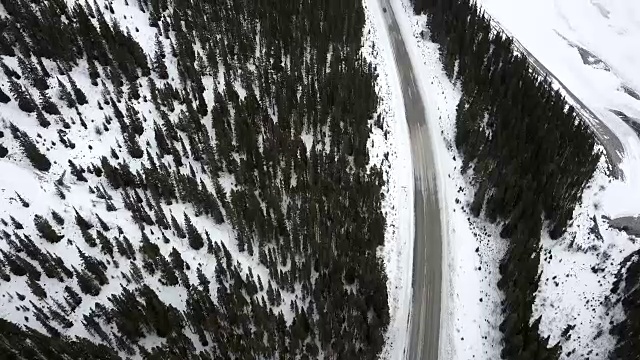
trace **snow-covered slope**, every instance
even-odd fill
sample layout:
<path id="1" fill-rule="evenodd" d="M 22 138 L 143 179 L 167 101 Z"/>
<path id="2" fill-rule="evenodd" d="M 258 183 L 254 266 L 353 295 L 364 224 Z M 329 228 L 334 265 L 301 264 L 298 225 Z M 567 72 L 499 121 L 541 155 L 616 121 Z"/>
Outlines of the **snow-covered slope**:
<path id="1" fill-rule="evenodd" d="M 599 168 L 574 216 L 573 225 L 560 241 L 543 240 L 544 258 L 541 266 L 542 278 L 537 299 L 537 313 L 543 315 L 542 326 L 553 342 L 561 339 L 561 334 L 569 324 L 576 326 L 563 346 L 565 359 L 604 358 L 614 344 L 608 332 L 612 321 L 619 320 L 619 309 L 611 307 L 609 292 L 621 262 L 627 255 L 638 248 L 635 241 L 624 232 L 611 227 L 607 219 L 639 215 L 640 157 L 640 140 L 638 132 L 634 129 L 640 122 L 640 81 L 637 65 L 640 61 L 640 50 L 637 45 L 640 34 L 640 3 L 633 1 L 592 0 L 588 1 L 564 1 L 548 0 L 532 2 L 524 1 L 480 0 L 480 4 L 497 23 L 514 37 L 530 52 L 613 131 L 622 144 L 620 168 L 624 178 L 618 179 L 608 177 L 604 162 Z"/>
<path id="2" fill-rule="evenodd" d="M 92 86 L 85 65 L 74 68 L 70 75 L 90 101 L 79 112 L 66 106 L 57 97 L 61 90 L 51 81 L 50 95 L 58 104 L 61 114 L 48 128 L 41 127 L 33 114 L 26 114 L 18 108 L 17 100 L 0 106 L 1 127 L 5 134 L 2 143 L 9 151 L 8 156 L 0 161 L 0 217 L 10 223 L 2 228 L 10 235 L 17 230 L 9 221 L 12 216 L 26 229 L 17 233 L 30 236 L 38 247 L 60 257 L 68 268 L 83 268 L 78 250 L 108 263 L 106 274 L 110 281 L 95 298 L 88 297 L 75 310 L 65 314 L 74 326 L 65 330 L 65 334 L 90 337 L 82 323 L 82 319 L 96 303 L 108 304 L 107 298 L 130 286 L 131 263 L 120 258 L 111 259 L 100 252 L 100 246 L 92 247 L 85 243 L 75 220 L 76 211 L 99 229 L 98 219 L 102 219 L 109 229 L 101 228 L 109 239 L 128 237 L 137 250 L 142 232 L 132 218 L 119 193 L 111 188 L 105 178 L 85 175 L 86 182 L 80 181 L 70 174 L 69 160 L 86 169 L 99 164 L 102 156 L 126 163 L 134 174 L 149 164 L 143 159 L 132 159 L 123 145 L 122 135 L 115 119 L 105 119 L 111 106 L 117 106 L 124 112 L 127 105 L 142 119 L 145 130 L 139 140 L 141 144 L 147 144 L 146 151 L 156 152 L 157 146 L 153 130 L 154 122 L 162 121 L 151 100 L 148 88 L 141 80 L 140 100 L 117 100 L 115 104 L 108 104 L 109 99 L 116 98 L 114 87 L 105 77 L 101 81 L 101 86 Z M 11 281 L 2 283 L 2 317 L 14 322 L 24 324 L 44 332 L 45 328 L 32 317 L 32 307 L 22 305 L 32 302 L 46 309 L 57 301 L 64 305 L 64 283 L 43 276 L 40 283 L 48 295 L 44 300 L 33 295 L 26 284 L 27 277 L 12 277 Z M 196 216 L 196 209 L 190 204 L 176 203 L 172 205 L 161 204 L 167 218 L 172 214 L 183 224 L 183 214 L 187 214 L 201 233 L 207 232 L 214 243 L 224 244 L 239 263 L 243 277 L 250 272 L 266 280 L 270 278 L 266 267 L 258 262 L 257 257 L 238 252 L 235 238 L 230 224 L 217 224 L 208 216 Z M 157 29 L 148 26 L 148 15 L 136 8 L 119 1 L 111 2 L 96 2 L 110 19 L 132 33 L 149 57 L 154 54 L 154 37 Z M 187 272 L 190 282 L 198 283 L 195 269 L 200 268 L 204 274 L 214 274 L 215 262 L 210 261 L 210 254 L 192 249 L 186 239 L 180 239 L 175 231 L 163 231 L 153 226 L 147 234 L 167 257 L 174 247 L 193 270 Z M 19 143 L 13 139 L 9 130 L 9 123 L 13 123 L 30 136 L 41 151 L 47 155 L 53 165 L 48 172 L 42 173 L 33 168 L 22 153 Z M 149 276 L 144 279 L 166 304 L 172 305 L 182 312 L 185 308 L 186 292 L 185 287 L 163 286 L 157 276 Z M 34 225 L 34 215 L 41 215 L 50 219 L 54 211 L 64 219 L 62 226 L 50 220 L 57 232 L 65 238 L 55 244 L 49 244 L 39 236 Z M 181 169 L 186 173 L 192 168 L 198 178 L 205 179 L 207 187 L 213 191 L 214 186 L 196 161 L 186 158 L 187 167 Z M 214 89 L 221 88 L 220 80 L 209 77 L 205 79 L 206 88 L 205 99 L 212 104 Z M 282 310 L 288 322 L 292 316 L 288 305 L 296 293 L 284 293 L 283 304 L 273 309 L 276 313 Z M 175 58 L 169 56 L 166 61 L 171 84 L 179 85 Z M 47 70 L 70 87 L 53 62 L 44 60 Z M 15 57 L 4 56 L 3 62 L 17 72 L 20 68 Z M 107 200 L 93 189 L 102 189 L 115 207 L 115 211 L 107 210 Z M 221 180 L 227 192 L 233 187 L 234 180 L 228 175 Z M 35 95 L 37 91 L 32 88 L 23 76 L 21 83 Z M 171 46 L 168 38 L 158 37 L 167 50 Z M 5 74 L 0 74 L 5 92 L 9 93 Z M 10 251 L 9 243 L 5 240 L 0 245 L 0 249 Z M 18 194 L 30 205 L 26 208 L 18 199 Z M 185 110 L 184 106 L 178 105 L 175 114 Z M 72 125 L 67 128 L 62 125 L 62 118 Z M 64 146 L 62 138 L 75 146 Z M 26 300 L 19 300 L 17 293 L 26 296 Z M 87 126 L 80 126 L 82 120 Z M 111 5 L 113 13 L 108 12 Z"/>
<path id="3" fill-rule="evenodd" d="M 367 328 L 367 341 L 376 341 L 390 319 L 367 310 L 374 302 L 386 303 L 384 282 L 376 299 L 359 294 L 369 280 L 385 279 L 379 264 L 386 265 L 392 319 L 406 319 L 404 303 L 409 266 L 404 264 L 411 240 L 411 184 L 405 129 L 394 121 L 393 100 L 387 93 L 365 126 L 367 173 L 359 173 L 359 184 L 369 188 L 375 199 L 362 206 L 379 207 L 387 220 L 375 229 L 385 234 L 377 255 L 364 250 L 374 270 L 362 275 L 363 268 L 351 269 L 357 279 L 340 291 L 317 290 L 307 284 L 342 284 L 344 268 L 335 268 L 339 275 L 327 280 L 323 263 L 307 261 L 288 249 L 295 240 L 303 250 L 312 236 L 291 224 L 301 222 L 294 199 L 267 205 L 265 185 L 243 173 L 246 155 L 233 154 L 228 161 L 220 148 L 225 126 L 214 120 L 216 109 L 235 120 L 254 115 L 250 130 L 234 124 L 235 132 L 258 130 L 253 147 L 282 146 L 295 155 L 296 161 L 289 164 L 289 180 L 282 173 L 288 164 L 272 164 L 278 168 L 262 176 L 292 191 L 309 179 L 297 179 L 297 173 L 331 161 L 315 156 L 329 148 L 327 130 L 306 129 L 291 144 L 270 144 L 281 103 L 269 103 L 262 118 L 249 113 L 250 101 L 270 102 L 265 91 L 284 92 L 285 83 L 271 83 L 272 90 L 264 90 L 265 72 L 291 67 L 291 58 L 274 64 L 244 64 L 240 70 L 226 62 L 237 49 L 214 37 L 211 45 L 201 44 L 199 36 L 187 39 L 195 51 L 193 64 L 179 63 L 178 57 L 185 47 L 174 29 L 185 14 L 169 11 L 158 15 L 157 1 L 98 0 L 78 4 L 68 0 L 69 9 L 83 5 L 96 28 L 119 28 L 120 51 L 135 53 L 138 49 L 124 38 L 133 38 L 153 70 L 130 84 L 115 87 L 113 77 L 123 76 L 124 70 L 98 64 L 98 79 L 91 74 L 92 64 L 82 57 L 70 67 L 45 58 L 29 57 L 16 50 L 16 56 L 0 55 L 4 71 L 0 73 L 0 89 L 11 96 L 9 103 L 0 103 L 0 145 L 8 151 L 0 160 L 0 293 L 0 318 L 46 333 L 85 337 L 113 347 L 119 354 L 139 357 L 156 346 L 187 340 L 155 335 L 163 325 L 144 326 L 145 333 L 135 346 L 122 345 L 121 325 L 105 312 L 128 290 L 137 291 L 146 283 L 164 306 L 136 292 L 146 312 L 162 313 L 178 323 L 193 346 L 193 353 L 206 348 L 205 334 L 182 313 L 200 317 L 214 355 L 227 351 L 254 355 L 251 346 L 262 350 L 262 358 L 272 357 L 286 348 L 275 339 L 294 332 L 301 342 L 285 346 L 296 357 L 304 352 L 324 356 L 318 333 L 327 329 L 314 328 L 316 321 L 333 330 L 319 318 L 335 313 L 317 314 L 315 297 L 340 297 L 341 304 L 358 302 L 359 312 L 352 311 L 339 327 L 352 336 Z M 60 112 L 56 115 L 24 111 L 17 100 L 19 87 L 36 100 L 49 96 Z M 377 50 L 370 12 L 366 12 L 367 20 L 362 56 L 374 65 L 384 61 Z M 36 170 L 24 146 L 36 148 L 50 160 L 50 169 Z M 263 222 L 264 239 L 237 231 L 258 217 Z M 48 88 L 39 92 L 27 71 L 30 66 L 36 75 L 47 78 Z M 371 350 L 361 337 L 345 341 L 361 355 Z M 390 342 L 401 342 L 402 321 L 395 321 L 389 334 Z M 243 105 L 217 109 L 219 96 L 234 98 Z M 184 79 L 189 66 L 198 71 L 202 84 L 187 83 Z M 380 68 L 376 91 L 383 93 L 389 81 L 388 75 Z M 167 77 L 159 75 L 159 48 L 164 49 Z M 384 174 L 384 196 L 373 182 L 380 168 Z M 81 281 L 100 285 L 96 294 L 85 294 Z M 174 201 L 162 182 L 178 183 Z M 69 105 L 68 91 L 76 103 L 83 93 L 88 103 Z M 243 138 L 230 130 L 238 153 Z M 207 303 L 196 288 L 209 293 L 215 304 Z M 0 5 L 0 16 L 14 16 L 11 9 Z M 252 198 L 243 198 L 242 186 L 251 186 Z M 225 314 L 225 306 L 239 307 L 240 312 Z M 294 232 L 286 243 L 279 236 L 290 230 Z M 201 100 L 196 93 L 199 84 L 204 89 Z M 241 170 L 227 172 L 232 162 Z M 258 150 L 261 157 L 254 161 L 271 161 Z M 296 89 L 302 109 L 304 95 Z M 68 271 L 45 271 L 47 266 Z M 345 172 L 358 166 L 344 164 Z M 255 80 L 255 92 L 246 88 Z M 260 214 L 245 215 L 258 207 Z M 91 43 L 76 44 L 88 50 Z M 257 54 L 267 45 L 258 43 Z M 197 136 L 190 132 L 201 125 Z M 159 22 L 150 27 L 154 15 Z M 366 230 L 371 219 L 363 219 Z M 343 233 L 345 240 L 356 236 Z M 245 326 L 250 319 L 256 326 Z"/>

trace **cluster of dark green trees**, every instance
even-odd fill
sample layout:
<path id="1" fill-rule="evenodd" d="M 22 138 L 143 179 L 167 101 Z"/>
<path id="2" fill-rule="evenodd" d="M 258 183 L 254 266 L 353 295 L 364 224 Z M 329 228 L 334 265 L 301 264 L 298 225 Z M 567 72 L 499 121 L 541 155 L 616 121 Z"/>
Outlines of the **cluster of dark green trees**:
<path id="1" fill-rule="evenodd" d="M 61 337 L 51 337 L 27 327 L 21 327 L 1 318 L 0 321 L 0 352 L 6 359 L 79 359 L 112 360 L 120 359 L 116 352 L 108 347 L 101 344 L 95 344 L 84 338 L 72 339 Z"/>
<path id="2" fill-rule="evenodd" d="M 455 145 L 463 158 L 463 172 L 473 168 L 475 193 L 470 209 L 474 216 L 484 215 L 490 222 L 502 222 L 501 237 L 509 239 L 509 246 L 499 268 L 501 276 L 498 286 L 506 295 L 502 305 L 504 319 L 499 328 L 504 333 L 502 359 L 558 359 L 560 352 L 559 345 L 549 345 L 548 338 L 542 338 L 538 331 L 539 318 L 532 321 L 532 307 L 539 282 L 540 238 L 544 223 L 548 225 L 550 238 L 557 239 L 563 234 L 586 185 L 595 170 L 599 156 L 594 150 L 595 140 L 583 121 L 578 120 L 574 108 L 568 105 L 562 95 L 551 87 L 550 82 L 535 72 L 526 58 L 516 53 L 511 40 L 499 31 L 492 29 L 490 22 L 478 8 L 477 4 L 468 0 L 413 0 L 415 12 L 428 14 L 429 39 L 439 44 L 445 71 L 452 80 L 460 81 L 463 93 L 457 108 Z"/>
<path id="3" fill-rule="evenodd" d="M 17 141 L 25 155 L 34 167 L 38 170 L 45 172 L 49 171 L 51 167 L 51 163 L 47 156 L 41 152 L 41 151 L 30 136 L 26 133 L 13 124 L 10 124 L 10 129 L 14 139 Z"/>
<path id="4" fill-rule="evenodd" d="M 74 311 L 84 296 L 97 296 L 110 281 L 109 269 L 127 264 L 130 271 L 121 273 L 131 284 L 84 316 L 82 326 L 107 346 L 129 355 L 140 354 L 149 359 L 300 358 L 374 359 L 380 354 L 389 320 L 385 272 L 376 250 L 384 241 L 385 218 L 381 210 L 383 175 L 378 167 L 369 168 L 367 144 L 378 101 L 374 86 L 375 72 L 360 54 L 364 14 L 361 3 L 335 0 L 291 2 L 230 0 L 211 2 L 141 0 L 130 3 L 149 15 L 149 25 L 157 29 L 154 54 L 145 54 L 133 35 L 109 18 L 115 12 L 110 4 L 78 3 L 69 9 L 64 1 L 1 0 L 9 16 L 0 16 L 0 55 L 18 57 L 21 75 L 2 62 L 1 66 L 12 85 L 11 95 L 24 112 L 35 112 L 41 127 L 80 126 L 89 131 L 81 109 L 88 99 L 70 74 L 77 66 L 87 71 L 92 85 L 102 89 L 98 107 L 105 112 L 98 134 L 119 126 L 119 147 L 79 164 L 68 160 L 69 171 L 81 185 L 92 177 L 104 179 L 105 186 L 89 188 L 110 212 L 117 210 L 110 192 L 117 191 L 141 232 L 133 235 L 108 226 L 99 216 L 74 215 L 79 237 L 66 240 L 71 244 L 87 244 L 86 252 L 76 246 L 83 267 L 69 269 L 54 255 L 41 251 L 26 259 L 17 253 L 33 242 L 18 229 L 3 232 L 14 253 L 2 253 L 9 272 L 0 263 L 0 276 L 26 276 L 35 296 L 46 297 L 35 262 L 65 284 L 64 301 L 37 311 L 36 318 L 53 338 L 70 326 L 65 316 Z M 190 204 L 198 217 L 205 217 L 210 225 L 230 223 L 238 250 L 256 259 L 264 277 L 242 268 L 225 245 L 211 238 L 207 230 L 197 227 L 187 213 L 174 215 L 168 208 L 175 203 Z M 156 275 L 163 286 L 183 286 L 187 292 L 185 312 L 164 303 L 144 279 Z M 174 246 L 167 255 L 155 241 L 169 244 L 177 238 L 215 265 L 213 275 L 198 264 L 188 264 Z M 59 230 L 65 220 L 56 212 L 53 225 L 44 214 L 34 217 L 34 225 L 44 241 L 54 243 L 64 240 Z M 31 139 L 17 127 L 11 131 L 30 159 L 41 154 Z M 77 117 L 68 122 L 47 92 L 57 82 L 61 103 L 76 111 Z M 147 119 L 136 109 L 139 101 L 151 101 L 159 116 Z M 162 345 L 146 350 L 139 341 L 151 333 L 165 340 Z M 57 340 L 54 352 L 74 358 L 76 352 L 59 347 L 85 345 Z M 32 337 L 37 335 L 6 325 L 14 336 Z M 187 334 L 194 331 L 205 350 L 198 351 Z M 37 169 L 48 170 L 46 157 L 32 160 Z M 58 76 L 50 75 L 42 61 L 57 64 Z M 177 79 L 170 79 L 168 59 L 177 64 Z M 72 151 L 75 145 L 60 132 L 60 142 Z M 65 199 L 63 178 L 56 182 L 59 197 Z M 40 93 L 39 104 L 30 94 L 31 87 Z M 132 171 L 131 161 L 139 161 L 141 166 Z M 213 101 L 206 100 L 205 91 L 213 92 Z M 292 315 L 288 320 L 282 309 L 287 306 Z M 205 80 L 223 78 L 219 85 Z"/>

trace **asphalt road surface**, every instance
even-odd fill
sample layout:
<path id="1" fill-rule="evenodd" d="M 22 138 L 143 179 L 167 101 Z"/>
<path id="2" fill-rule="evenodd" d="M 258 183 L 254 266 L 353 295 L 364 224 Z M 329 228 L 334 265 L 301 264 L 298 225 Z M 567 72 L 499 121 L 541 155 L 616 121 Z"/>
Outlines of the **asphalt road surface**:
<path id="1" fill-rule="evenodd" d="M 442 232 L 434 156 L 428 128 L 429 124 L 425 116 L 425 108 L 419 92 L 413 68 L 392 8 L 388 0 L 378 0 L 386 10 L 384 14 L 397 67 L 404 103 L 406 119 L 409 125 L 414 183 L 415 238 L 414 242 L 413 285 L 413 297 L 409 323 L 410 331 L 409 347 L 406 351 L 406 358 L 410 360 L 438 360 L 441 302 L 442 274 Z"/>

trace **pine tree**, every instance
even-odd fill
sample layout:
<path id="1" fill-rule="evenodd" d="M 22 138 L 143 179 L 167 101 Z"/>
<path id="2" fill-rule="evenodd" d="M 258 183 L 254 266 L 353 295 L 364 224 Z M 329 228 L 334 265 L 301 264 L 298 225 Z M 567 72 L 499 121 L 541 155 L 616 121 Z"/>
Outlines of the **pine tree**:
<path id="1" fill-rule="evenodd" d="M 93 228 L 93 225 L 83 217 L 80 213 L 75 209 L 74 208 L 76 225 L 82 230 L 89 230 Z"/>
<path id="2" fill-rule="evenodd" d="M 129 92 L 129 98 L 137 101 L 138 100 L 140 99 L 139 85 L 138 85 L 137 81 L 134 81 L 129 83 L 128 94 Z"/>
<path id="3" fill-rule="evenodd" d="M 113 246 L 111 242 L 107 236 L 101 231 L 100 230 L 96 230 L 96 236 L 100 245 L 100 251 L 104 254 L 108 255 L 112 260 L 113 258 Z"/>
<path id="4" fill-rule="evenodd" d="M 65 301 L 69 307 L 71 311 L 75 310 L 79 305 L 82 301 L 82 297 L 72 288 L 69 286 L 67 284 L 64 288 L 65 294 Z"/>
<path id="5" fill-rule="evenodd" d="M 34 280 L 31 276 L 27 276 L 27 284 L 29 287 L 32 293 L 33 294 L 40 299 L 45 299 L 47 298 L 47 294 L 44 288 L 40 285 L 38 281 Z"/>
<path id="6" fill-rule="evenodd" d="M 10 216 L 10 220 L 13 226 L 16 230 L 20 230 L 24 229 L 24 226 L 16 219 L 11 215 Z"/>
<path id="7" fill-rule="evenodd" d="M 100 286 L 103 286 L 109 283 L 109 280 L 105 272 L 107 268 L 104 262 L 86 254 L 82 251 L 76 246 L 76 248 L 83 263 L 83 267 L 85 271 L 93 276 L 93 277 Z"/>
<path id="8" fill-rule="evenodd" d="M 88 58 L 88 71 L 91 83 L 94 86 L 98 86 L 98 82 L 97 79 L 100 78 L 100 74 L 97 67 L 96 66 L 94 61 L 90 58 Z"/>
<path id="9" fill-rule="evenodd" d="M 51 163 L 47 157 L 41 152 L 31 138 L 24 132 L 19 129 L 12 123 L 10 125 L 10 129 L 14 138 L 17 140 L 21 147 L 23 153 L 29 160 L 34 167 L 35 168 L 40 171 L 47 172 L 51 167 Z"/>
<path id="10" fill-rule="evenodd" d="M 51 210 L 51 214 L 53 219 L 57 224 L 61 226 L 64 225 L 65 222 L 63 217 L 57 212 L 55 210 Z"/>
<path id="11" fill-rule="evenodd" d="M 47 219 L 40 215 L 36 214 L 34 217 L 34 224 L 39 233 L 41 237 L 50 243 L 56 243 L 65 237 L 58 234 L 54 229 Z"/>
<path id="12" fill-rule="evenodd" d="M 46 78 L 40 71 L 33 62 L 30 57 L 25 58 L 21 57 L 18 57 L 18 63 L 23 76 L 30 82 L 33 87 L 40 91 L 48 90 L 49 88 Z"/>
<path id="13" fill-rule="evenodd" d="M 209 232 L 205 230 L 205 236 L 207 248 L 207 253 L 209 254 L 213 254 L 214 250 L 213 242 L 209 234 Z"/>
<path id="14" fill-rule="evenodd" d="M 75 108 L 76 104 L 75 98 L 73 96 L 64 83 L 58 78 L 57 77 L 59 92 L 60 90 L 59 97 L 60 99 L 64 101 L 67 107 L 71 108 Z"/>
<path id="15" fill-rule="evenodd" d="M 88 103 L 86 96 L 82 90 L 78 87 L 75 81 L 68 72 L 66 75 L 69 83 L 71 87 L 73 93 L 74 93 L 77 104 L 80 106 L 84 105 Z"/>
<path id="16" fill-rule="evenodd" d="M 48 128 L 51 124 L 51 123 L 41 109 L 42 108 L 37 107 L 36 110 L 36 118 L 40 126 L 44 128 Z M 59 136 L 61 137 L 60 133 Z"/>
<path id="17" fill-rule="evenodd" d="M 96 296 L 100 294 L 101 288 L 94 278 L 85 270 L 80 272 L 76 270 L 75 273 L 75 278 L 76 276 L 78 286 L 83 294 L 91 295 L 92 296 Z"/>
<path id="18" fill-rule="evenodd" d="M 156 73 L 160 79 L 164 80 L 168 79 L 168 74 L 167 67 L 165 63 L 165 54 L 163 45 L 157 33 L 156 35 L 155 42 L 155 52 L 153 62 L 153 67 Z"/>
<path id="19" fill-rule="evenodd" d="M 184 216 L 185 228 L 187 237 L 190 245 L 194 250 L 200 250 L 204 245 L 204 241 L 201 235 L 192 223 L 190 218 L 185 211 Z"/>
<path id="20" fill-rule="evenodd" d="M 68 161 L 69 166 L 71 169 L 71 173 L 78 181 L 82 182 L 86 182 L 88 181 L 86 177 L 84 175 L 84 170 L 80 168 L 78 168 L 74 162 L 70 159 Z"/>
<path id="21" fill-rule="evenodd" d="M 170 260 L 173 267 L 176 271 L 180 272 L 184 271 L 184 268 L 185 264 L 180 254 L 175 247 L 172 247 L 172 249 L 169 255 Z"/>
<path id="22" fill-rule="evenodd" d="M 171 218 L 172 229 L 173 228 L 175 232 L 177 237 L 181 239 L 185 239 L 187 236 L 182 227 L 172 213 L 170 216 Z"/>
<path id="23" fill-rule="evenodd" d="M 45 112 L 50 115 L 60 115 L 60 113 L 59 109 L 46 92 L 41 90 L 40 93 L 40 106 L 44 112 Z"/>
<path id="24" fill-rule="evenodd" d="M 81 229 L 81 234 L 85 242 L 91 247 L 96 247 L 97 245 L 96 239 L 90 231 L 85 229 Z"/>
<path id="25" fill-rule="evenodd" d="M 31 97 L 21 84 L 17 83 L 15 80 L 10 78 L 9 80 L 10 86 L 10 91 L 13 96 L 18 102 L 18 107 L 23 111 L 29 113 L 33 113 L 36 109 L 37 106 Z"/>

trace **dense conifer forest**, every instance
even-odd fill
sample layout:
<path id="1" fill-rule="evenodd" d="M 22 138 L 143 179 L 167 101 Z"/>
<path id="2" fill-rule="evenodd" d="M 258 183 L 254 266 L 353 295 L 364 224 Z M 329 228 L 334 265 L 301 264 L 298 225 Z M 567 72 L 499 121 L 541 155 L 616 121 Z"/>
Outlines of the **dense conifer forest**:
<path id="1" fill-rule="evenodd" d="M 91 148 L 90 156 L 61 162 L 65 169 L 53 185 L 61 203 L 70 196 L 69 183 L 87 187 L 100 208 L 93 213 L 79 209 L 35 214 L 28 224 L 13 217 L 1 220 L 1 235 L 8 246 L 0 252 L 0 285 L 22 278 L 40 303 L 24 301 L 24 294 L 14 293 L 20 310 L 29 309 L 46 334 L 0 319 L 0 353 L 18 359 L 109 359 L 136 355 L 148 359 L 375 359 L 380 354 L 389 320 L 385 271 L 376 250 L 384 241 L 385 219 L 381 210 L 383 171 L 370 165 L 367 144 L 378 101 L 374 87 L 375 71 L 360 54 L 364 16 L 360 1 L 257 1 L 123 0 L 118 6 L 112 1 L 0 0 L 0 66 L 0 116 L 13 101 L 26 118 L 5 118 L 6 132 L 0 132 L 0 157 L 22 157 L 43 175 L 59 164 L 46 151 L 56 146 L 56 154 L 78 152 L 72 130 L 100 135 L 117 133 L 117 146 L 102 154 Z M 137 9 L 149 17 L 142 26 L 154 28 L 153 53 L 148 53 L 138 37 L 138 27 L 123 28 L 113 16 L 123 6 Z M 193 219 L 206 217 L 208 226 L 229 226 L 232 230 L 233 252 Z M 105 220 L 99 215 L 127 209 L 138 231 L 130 232 Z M 182 305 L 167 303 L 149 281 L 158 281 L 163 289 L 183 288 Z M 262 277 L 239 262 L 232 252 L 254 260 L 269 275 Z M 178 249 L 188 248 L 216 267 L 212 274 Z M 54 129 L 58 137 L 43 140 L 39 133 L 25 131 L 25 121 L 33 121 L 41 131 Z M 93 300 L 113 286 L 115 273 L 127 281 L 103 302 Z M 74 253 L 80 264 L 66 264 L 59 252 L 47 250 L 49 245 Z M 80 324 L 91 340 L 68 337 L 65 331 Z M 27 208 L 39 200 L 17 193 L 16 206 Z M 49 279 L 57 280 L 60 293 L 47 292 L 41 283 Z M 141 111 L 140 104 L 153 103 L 155 117 Z M 86 95 L 92 86 L 102 95 L 97 98 Z M 99 115 L 87 112 L 87 106 L 97 104 Z M 89 77 L 86 88 L 77 76 Z M 564 208 L 555 203 L 548 206 L 561 212 Z M 83 315 L 76 311 L 79 307 L 91 309 Z M 74 237 L 62 235 L 75 228 Z"/>
<path id="2" fill-rule="evenodd" d="M 594 149 L 595 141 L 584 122 L 577 118 L 576 111 L 548 81 L 535 73 L 525 57 L 515 52 L 511 39 L 495 29 L 475 3 L 467 0 L 413 0 L 414 9 L 417 14 L 426 14 L 428 27 L 425 31 L 430 40 L 440 45 L 441 57 L 447 76 L 461 85 L 462 95 L 457 108 L 455 146 L 463 158 L 462 173 L 471 171 L 475 194 L 470 210 L 474 216 L 481 216 L 501 227 L 500 237 L 508 239 L 508 249 L 499 266 L 501 278 L 497 287 L 505 294 L 502 303 L 503 319 L 499 327 L 503 337 L 501 355 L 502 359 L 558 359 L 561 352 L 560 344 L 552 344 L 539 333 L 540 318 L 532 319 L 532 307 L 539 282 L 540 240 L 542 231 L 547 231 L 552 239 L 557 239 L 564 233 L 585 187 L 592 176 L 599 160 L 599 155 Z"/>

